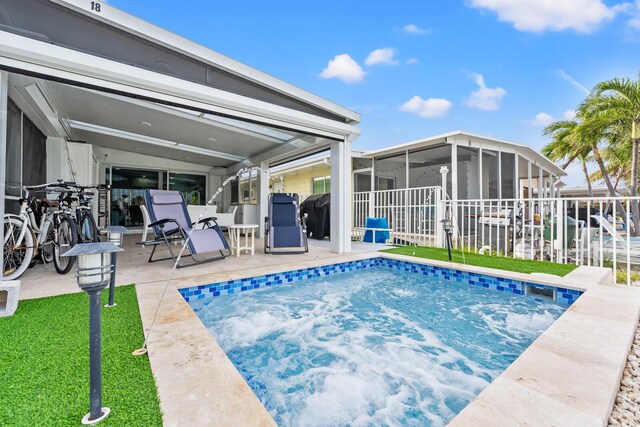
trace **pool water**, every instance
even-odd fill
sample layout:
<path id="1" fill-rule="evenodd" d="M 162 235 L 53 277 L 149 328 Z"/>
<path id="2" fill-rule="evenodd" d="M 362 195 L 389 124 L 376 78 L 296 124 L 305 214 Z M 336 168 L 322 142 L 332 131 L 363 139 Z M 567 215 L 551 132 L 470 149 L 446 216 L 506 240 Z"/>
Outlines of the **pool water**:
<path id="1" fill-rule="evenodd" d="M 305 280 L 301 282 L 195 301 L 191 305 L 279 425 L 292 426 L 445 425 L 526 349 L 565 309 L 557 304 L 383 267 L 373 267 L 368 269 Z"/>

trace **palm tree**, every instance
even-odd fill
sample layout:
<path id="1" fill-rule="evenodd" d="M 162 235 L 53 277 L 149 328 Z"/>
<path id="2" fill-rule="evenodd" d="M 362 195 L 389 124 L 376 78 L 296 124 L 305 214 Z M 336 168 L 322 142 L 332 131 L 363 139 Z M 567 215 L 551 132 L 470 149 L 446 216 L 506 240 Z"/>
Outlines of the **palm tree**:
<path id="1" fill-rule="evenodd" d="M 579 110 L 575 119 L 554 122 L 545 128 L 544 133 L 552 138 L 552 142 L 543 149 L 543 153 L 550 155 L 550 158 L 567 159 L 562 168 L 565 168 L 576 159 L 584 159 L 583 171 L 587 177 L 587 181 L 592 195 L 589 177 L 586 171 L 586 160 L 591 152 L 609 192 L 612 197 L 616 197 L 616 192 L 611 180 L 602 154 L 599 147 L 604 132 L 603 128 L 592 123 L 590 116 Z M 626 212 L 619 199 L 616 203 L 619 214 L 626 218 Z"/>
<path id="2" fill-rule="evenodd" d="M 638 196 L 638 164 L 640 153 L 640 75 L 638 80 L 634 81 L 627 78 L 610 80 L 597 84 L 590 95 L 584 100 L 579 109 L 585 116 L 589 116 L 594 129 L 598 128 L 605 133 L 607 129 L 618 127 L 630 130 L 631 150 L 630 192 L 633 197 Z M 636 233 L 640 231 L 640 212 L 638 201 L 634 200 L 632 204 L 632 208 Z"/>
<path id="3" fill-rule="evenodd" d="M 590 147 L 585 144 L 579 144 L 575 137 L 575 130 L 579 123 L 574 120 L 563 120 L 554 122 L 547 126 L 544 130 L 544 134 L 552 137 L 552 141 L 543 147 L 542 154 L 555 162 L 563 161 L 562 170 L 566 169 L 576 159 L 580 161 L 587 184 L 590 198 L 593 194 L 590 176 L 587 169 L 587 161 L 590 151 Z"/>

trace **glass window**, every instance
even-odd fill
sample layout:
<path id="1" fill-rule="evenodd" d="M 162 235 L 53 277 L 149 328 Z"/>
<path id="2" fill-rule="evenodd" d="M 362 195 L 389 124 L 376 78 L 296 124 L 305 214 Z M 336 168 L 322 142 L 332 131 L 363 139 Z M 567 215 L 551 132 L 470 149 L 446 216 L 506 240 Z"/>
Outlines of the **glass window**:
<path id="1" fill-rule="evenodd" d="M 235 204 L 239 203 L 239 183 L 238 179 L 236 179 L 231 182 L 230 188 L 231 194 L 231 203 Z"/>
<path id="2" fill-rule="evenodd" d="M 166 172 L 154 170 L 147 170 L 116 167 L 111 167 L 111 225 L 122 225 L 128 227 L 141 227 L 144 223 L 140 206 L 145 204 L 144 199 L 145 190 L 150 189 L 163 189 L 162 177 Z"/>
<path id="3" fill-rule="evenodd" d="M 377 190 L 392 190 L 396 188 L 395 185 L 395 180 L 394 178 L 390 178 L 378 177 L 377 182 Z"/>
<path id="4" fill-rule="evenodd" d="M 440 146 L 409 152 L 409 180 L 408 187 L 413 188 L 437 186 L 442 186 L 442 176 L 439 169 L 445 165 L 449 170 L 447 177 L 447 192 L 451 198 L 451 184 L 452 180 L 451 161 L 451 145 L 442 145 Z"/>
<path id="5" fill-rule="evenodd" d="M 377 186 L 376 190 L 380 190 L 402 188 L 406 188 L 406 154 L 403 152 L 402 154 L 384 158 L 375 159 L 375 173 Z M 393 188 L 383 188 L 390 185 Z"/>
<path id="6" fill-rule="evenodd" d="M 22 148 L 21 144 L 22 138 L 22 113 L 15 103 L 9 100 L 8 104 L 7 119 L 7 135 L 6 172 L 6 195 L 20 197 L 20 188 L 22 181 Z M 8 206 L 13 204 L 7 204 Z"/>
<path id="7" fill-rule="evenodd" d="M 23 151 L 22 156 L 23 166 L 22 181 L 24 185 L 35 185 L 44 184 L 46 180 L 46 137 L 23 113 L 23 125 L 22 129 L 23 137 Z"/>
<path id="8" fill-rule="evenodd" d="M 483 170 L 481 183 L 482 189 L 482 195 L 484 199 L 498 199 L 498 154 L 496 151 L 488 150 L 482 150 L 482 168 Z"/>
<path id="9" fill-rule="evenodd" d="M 239 196 L 238 197 L 239 203 L 246 204 L 257 204 L 257 175 L 256 171 L 251 171 L 243 173 L 239 179 L 234 182 L 238 182 L 237 187 Z M 232 184 L 232 191 L 234 191 L 234 187 Z M 233 196 L 232 198 L 232 204 L 233 202 Z"/>
<path id="10" fill-rule="evenodd" d="M 515 182 L 514 178 L 515 174 L 515 154 L 511 153 L 507 153 L 501 152 L 501 175 L 502 197 L 503 199 L 514 198 L 515 196 Z"/>
<path id="11" fill-rule="evenodd" d="M 371 191 L 371 172 L 359 172 L 354 174 L 354 192 L 366 192 Z"/>
<path id="12" fill-rule="evenodd" d="M 317 194 L 328 193 L 331 191 L 331 181 L 330 177 L 317 177 L 312 179 L 313 194 Z"/>
<path id="13" fill-rule="evenodd" d="M 353 161 L 352 166 L 353 170 L 366 169 L 371 168 L 372 166 L 372 159 L 366 158 L 353 158 Z"/>
<path id="14" fill-rule="evenodd" d="M 479 149 L 471 147 L 457 146 L 457 176 L 458 198 L 459 200 L 480 199 L 478 180 L 478 173 L 479 164 L 478 157 Z"/>
<path id="15" fill-rule="evenodd" d="M 206 205 L 206 176 L 202 175 L 198 175 L 181 173 L 177 173 L 169 172 L 169 190 L 173 190 L 181 192 L 186 203 L 190 205 Z"/>

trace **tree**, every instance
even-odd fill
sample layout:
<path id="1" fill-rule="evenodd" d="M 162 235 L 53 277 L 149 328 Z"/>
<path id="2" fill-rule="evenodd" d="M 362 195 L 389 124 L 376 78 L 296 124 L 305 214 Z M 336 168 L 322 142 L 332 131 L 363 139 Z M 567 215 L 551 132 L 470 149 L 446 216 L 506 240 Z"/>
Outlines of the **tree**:
<path id="1" fill-rule="evenodd" d="M 563 167 L 564 168 L 577 159 L 582 159 L 586 160 L 591 152 L 611 197 L 615 197 L 616 193 L 600 150 L 599 145 L 603 139 L 603 135 L 607 135 L 599 122 L 594 124 L 592 116 L 583 111 L 579 111 L 575 119 L 554 122 L 545 128 L 545 134 L 552 137 L 552 142 L 542 150 L 554 157 L 567 160 Z M 626 212 L 621 202 L 617 200 L 616 205 L 619 214 L 626 218 Z M 589 180 L 585 162 L 583 169 Z"/>
<path id="2" fill-rule="evenodd" d="M 591 93 L 579 108 L 593 118 L 593 123 L 604 130 L 617 127 L 621 127 L 630 132 L 631 148 L 630 192 L 632 197 L 638 197 L 638 172 L 640 151 L 640 77 L 635 81 L 627 78 L 607 80 L 596 85 Z M 640 232 L 640 212 L 638 200 L 632 200 L 632 210 L 634 218 L 634 226 L 636 233 Z"/>
<path id="3" fill-rule="evenodd" d="M 544 130 L 544 134 L 552 137 L 552 141 L 542 148 L 542 154 L 555 162 L 561 161 L 566 162 L 560 167 L 564 170 L 576 159 L 580 161 L 589 191 L 589 197 L 593 197 L 593 192 L 590 177 L 587 168 L 587 160 L 590 153 L 591 149 L 587 144 L 580 144 L 575 137 L 575 130 L 579 123 L 574 120 L 563 120 L 554 122 L 547 126 Z"/>

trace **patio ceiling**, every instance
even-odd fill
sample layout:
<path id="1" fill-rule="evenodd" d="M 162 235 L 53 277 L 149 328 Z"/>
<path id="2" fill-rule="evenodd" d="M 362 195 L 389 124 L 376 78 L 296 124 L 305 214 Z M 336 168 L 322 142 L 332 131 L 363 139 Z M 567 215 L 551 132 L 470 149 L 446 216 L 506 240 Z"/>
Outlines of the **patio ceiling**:
<path id="1" fill-rule="evenodd" d="M 267 157 L 282 157 L 314 144 L 324 145 L 320 138 L 311 138 L 303 133 L 283 130 L 230 118 L 216 116 L 184 108 L 177 108 L 161 104 L 17 74 L 10 74 L 11 96 L 34 121 L 38 121 L 48 137 L 63 137 L 76 141 L 83 141 L 98 146 L 216 167 L 232 167 L 263 154 Z"/>

